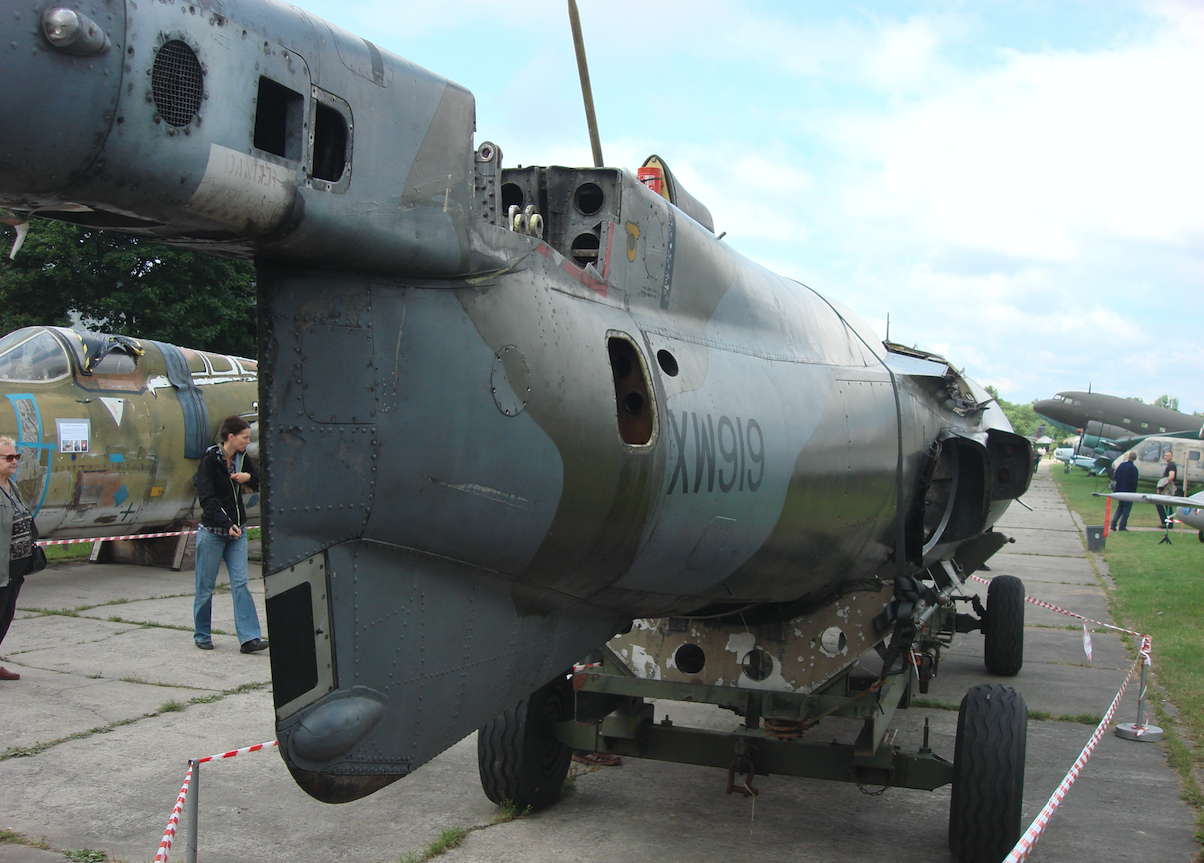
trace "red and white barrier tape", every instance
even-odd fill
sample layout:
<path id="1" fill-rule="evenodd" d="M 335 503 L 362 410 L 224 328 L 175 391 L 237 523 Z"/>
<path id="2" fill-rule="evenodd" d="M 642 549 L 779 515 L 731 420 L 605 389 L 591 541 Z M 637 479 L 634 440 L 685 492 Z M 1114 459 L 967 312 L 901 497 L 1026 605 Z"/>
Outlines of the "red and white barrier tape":
<path id="1" fill-rule="evenodd" d="M 197 760 L 197 763 L 203 763 L 211 761 L 231 758 L 243 754 L 259 751 L 263 749 L 278 746 L 277 739 L 267 742 L 202 758 Z"/>
<path id="2" fill-rule="evenodd" d="M 1150 638 L 1147 635 L 1111 624 L 1088 618 L 1030 596 L 1025 595 L 1025 600 L 1030 603 L 1083 621 L 1117 631 L 1136 636 L 1143 639 Z M 967 578 L 984 584 L 990 584 L 990 580 L 972 574 Z"/>
<path id="3" fill-rule="evenodd" d="M 194 765 L 217 760 L 229 759 L 238 755 L 250 753 L 277 746 L 278 740 L 271 741 L 194 760 L 189 767 L 182 787 L 169 819 L 164 835 L 154 859 L 154 863 L 166 863 L 168 854 L 172 846 L 180 816 L 189 791 L 193 775 Z"/>
<path id="4" fill-rule="evenodd" d="M 1133 663 L 1123 684 L 1113 701 L 1108 711 L 1074 764 L 1044 807 L 1007 857 L 1002 863 L 1018 863 L 1027 859 L 1053 814 L 1077 779 L 1116 712 L 1135 671 L 1140 665 L 1149 660 L 1148 653 L 1144 653 Z"/>
<path id="5" fill-rule="evenodd" d="M 1088 623 L 1135 636 L 1141 639 L 1138 659 L 1134 661 L 1124 682 L 1103 719 L 1069 771 L 1044 807 L 1003 863 L 1019 863 L 1028 857 L 1053 814 L 1077 779 L 1116 712 L 1135 671 L 1141 666 L 1151 664 L 1152 638 L 1148 635 L 1089 618 L 1026 595 L 1026 602 L 1084 621 L 1083 632 L 1084 650 L 1090 660 L 1092 653 Z M 968 577 L 983 584 L 989 584 L 990 580 L 974 575 Z M 1134 729 L 1139 736 L 1142 729 Z"/>
<path id="6" fill-rule="evenodd" d="M 178 823 L 189 789 L 193 773 L 193 768 L 190 764 L 182 787 L 172 811 L 164 834 L 154 859 L 154 863 L 166 863 L 175 835 Z"/>
<path id="7" fill-rule="evenodd" d="M 197 530 L 180 531 L 144 534 L 87 538 L 56 540 L 39 540 L 36 545 L 42 546 L 90 543 L 105 541 L 133 540 L 197 534 Z"/>

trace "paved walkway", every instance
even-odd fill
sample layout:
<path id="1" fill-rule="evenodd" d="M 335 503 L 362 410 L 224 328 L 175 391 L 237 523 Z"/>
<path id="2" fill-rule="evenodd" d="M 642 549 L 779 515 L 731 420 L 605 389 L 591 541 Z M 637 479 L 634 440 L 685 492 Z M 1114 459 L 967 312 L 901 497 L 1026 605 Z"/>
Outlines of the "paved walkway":
<path id="1" fill-rule="evenodd" d="M 81 563 L 53 568 L 30 579 L 21 597 L 19 616 L 3 646 L 3 664 L 23 674 L 21 682 L 0 684 L 0 751 L 28 748 L 29 756 L 0 759 L 0 825 L 59 849 L 58 853 L 0 843 L 0 862 L 62 863 L 66 849 L 97 849 L 130 863 L 152 859 L 186 771 L 186 760 L 274 738 L 267 655 L 241 656 L 233 635 L 217 635 L 215 652 L 196 651 L 190 638 L 191 572 Z M 773 777 L 757 780 L 763 794 L 753 803 L 724 793 L 726 776 L 717 770 L 634 760 L 579 776 L 565 798 L 545 813 L 489 827 L 497 811 L 479 790 L 472 736 L 409 777 L 364 800 L 339 806 L 317 803 L 298 790 L 275 751 L 205 765 L 199 778 L 202 861 L 391 861 L 424 848 L 445 829 L 478 827 L 445 863 L 564 861 L 729 863 L 734 859 L 940 863 L 950 860 L 946 840 L 949 791 L 891 790 L 879 797 L 865 796 L 854 785 Z M 1110 861 L 1189 863 L 1197 855 L 1192 813 L 1179 798 L 1179 782 L 1158 744 L 1127 742 L 1108 733 L 1030 859 L 1063 863 Z M 1083 536 L 1049 479 L 1041 477 L 1025 499 L 1035 513 L 1013 505 L 1003 526 L 1017 541 L 991 561 L 993 575 L 1009 573 L 1023 577 L 1029 594 L 1100 620 L 1108 620 L 1105 597 L 1084 549 Z M 1056 716 L 1104 714 L 1132 661 L 1117 635 L 1096 633 L 1093 663 L 1084 658 L 1081 631 L 1063 616 L 1028 606 L 1025 667 L 1013 682 L 1031 708 Z M 1091 735 L 1092 727 L 1067 721 L 1035 720 L 1030 723 L 1024 823 L 1039 811 Z M 968 687 L 987 679 L 981 660 L 981 635 L 961 636 L 943 662 L 928 698 L 955 705 Z M 931 722 L 933 749 L 951 759 L 957 714 L 937 708 L 900 712 L 898 744 L 915 749 L 926 717 Z M 734 723 L 733 715 L 689 704 L 657 706 L 677 720 L 721 727 Z M 215 600 L 214 624 L 232 631 L 229 593 Z M 815 739 L 848 734 L 837 719 L 811 732 Z M 1128 694 L 1119 719 L 1130 723 L 1136 715 L 1135 695 Z M 171 858 L 183 860 L 183 826 Z"/>

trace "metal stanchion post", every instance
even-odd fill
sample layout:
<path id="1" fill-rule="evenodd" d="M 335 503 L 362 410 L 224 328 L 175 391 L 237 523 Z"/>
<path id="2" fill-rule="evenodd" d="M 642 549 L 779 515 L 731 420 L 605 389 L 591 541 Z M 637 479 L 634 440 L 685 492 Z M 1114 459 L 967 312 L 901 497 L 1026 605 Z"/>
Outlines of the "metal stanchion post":
<path id="1" fill-rule="evenodd" d="M 200 765 L 199 761 L 190 759 L 189 763 L 192 768 L 192 777 L 189 791 L 188 808 L 188 828 L 186 850 L 186 863 L 196 863 L 197 859 L 198 816 L 199 796 L 199 781 Z"/>
<path id="2" fill-rule="evenodd" d="M 1163 729 L 1155 725 L 1145 725 L 1145 702 L 1147 691 L 1147 682 L 1148 662 L 1142 662 L 1137 718 L 1136 723 L 1119 723 L 1115 729 L 1115 734 L 1124 739 L 1149 742 L 1157 742 L 1163 740 L 1164 734 Z"/>

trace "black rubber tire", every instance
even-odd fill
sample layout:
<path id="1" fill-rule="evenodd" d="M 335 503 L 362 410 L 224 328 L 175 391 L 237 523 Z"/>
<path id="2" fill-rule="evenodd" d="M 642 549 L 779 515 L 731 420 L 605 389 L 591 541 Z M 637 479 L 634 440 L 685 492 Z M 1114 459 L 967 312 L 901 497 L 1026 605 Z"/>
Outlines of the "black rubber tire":
<path id="1" fill-rule="evenodd" d="M 482 788 L 486 796 L 497 805 L 513 805 L 519 810 L 541 810 L 555 802 L 560 795 L 571 762 L 572 750 L 553 736 L 554 723 L 573 718 L 573 691 L 566 679 L 561 677 L 540 688 L 509 710 L 495 717 L 478 731 L 478 764 Z"/>
<path id="2" fill-rule="evenodd" d="M 1015 576 L 999 575 L 991 580 L 988 590 L 986 610 L 986 624 L 984 644 L 984 660 L 987 671 L 994 675 L 1012 677 L 1019 673 L 1023 664 L 1025 600 L 1025 590 L 1022 580 Z"/>
<path id="3" fill-rule="evenodd" d="M 1027 732 L 1027 707 L 1022 697 L 1012 688 L 998 684 L 983 684 L 968 690 L 959 707 L 949 819 L 949 845 L 956 859 L 964 863 L 1000 863 L 1020 838 Z"/>
<path id="4" fill-rule="evenodd" d="M 1198 531 L 1198 538 L 1201 543 L 1204 543 L 1204 530 L 1200 530 L 1202 531 Z"/>

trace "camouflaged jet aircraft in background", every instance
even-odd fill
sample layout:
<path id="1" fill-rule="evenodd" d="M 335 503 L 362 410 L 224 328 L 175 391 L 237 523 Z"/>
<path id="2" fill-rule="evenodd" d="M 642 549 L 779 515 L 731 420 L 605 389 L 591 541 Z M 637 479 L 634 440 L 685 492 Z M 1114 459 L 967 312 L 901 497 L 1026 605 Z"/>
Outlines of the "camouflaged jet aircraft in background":
<path id="1" fill-rule="evenodd" d="M 556 800 L 574 746 L 712 764 L 746 776 L 768 771 L 919 788 L 953 784 L 948 838 L 964 859 L 1002 858 L 1019 832 L 1027 708 L 1015 690 L 992 683 L 971 689 L 963 703 L 954 763 L 894 746 L 890 718 L 931 676 L 952 634 L 984 627 L 988 670 L 1014 676 L 1022 663 L 1024 590 L 1017 578 L 996 576 L 985 608 L 959 614 L 963 580 L 1008 540 L 992 527 L 1032 478 L 1031 448 L 982 390 L 938 356 L 883 343 L 848 309 L 739 255 L 715 236 L 712 218 L 658 158 L 641 168 L 504 167 L 499 146 L 475 142 L 475 101 L 467 89 L 303 11 L 274 1 L 20 0 L 6 8 L 6 47 L 0 54 L 0 207 L 255 260 L 257 268 L 266 599 L 279 749 L 299 785 L 326 802 L 350 801 L 401 778 L 477 728 L 482 782 L 490 798 L 539 807 Z M 710 701 L 744 716 L 742 730 L 722 735 L 652 725 L 648 697 Z M 809 726 L 832 714 L 864 719 L 862 738 L 846 747 L 797 740 Z M 849 674 L 857 655 L 877 645 L 883 658 L 876 681 Z M 608 641 L 607 661 L 565 678 L 566 670 Z"/>
<path id="2" fill-rule="evenodd" d="M 12 437 L 22 458 L 15 478 L 24 500 L 32 507 L 42 539 L 73 539 L 164 531 L 178 528 L 192 513 L 197 491 L 192 481 L 200 456 L 214 441 L 218 426 L 226 416 L 236 414 L 257 422 L 257 363 L 253 360 L 182 348 L 165 343 L 51 327 L 26 327 L 0 338 L 0 435 Z"/>

